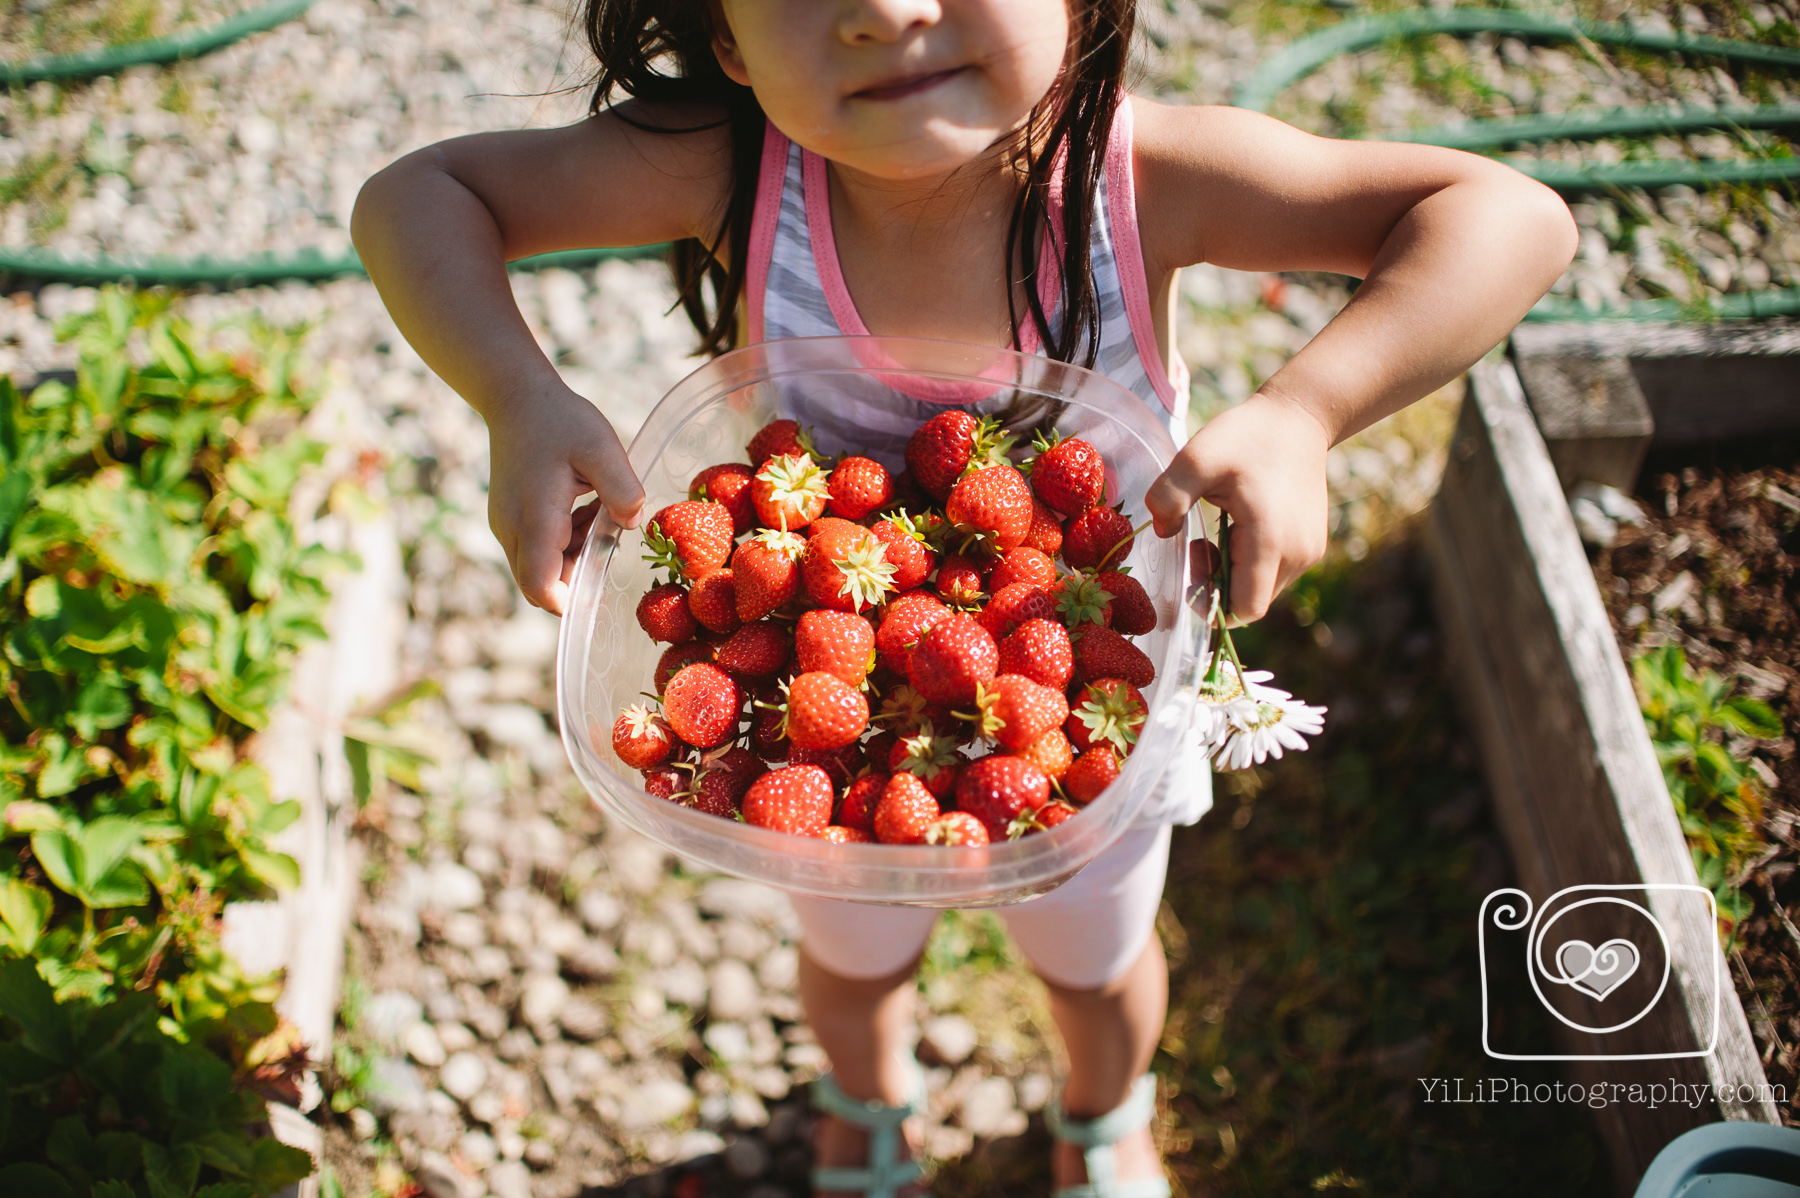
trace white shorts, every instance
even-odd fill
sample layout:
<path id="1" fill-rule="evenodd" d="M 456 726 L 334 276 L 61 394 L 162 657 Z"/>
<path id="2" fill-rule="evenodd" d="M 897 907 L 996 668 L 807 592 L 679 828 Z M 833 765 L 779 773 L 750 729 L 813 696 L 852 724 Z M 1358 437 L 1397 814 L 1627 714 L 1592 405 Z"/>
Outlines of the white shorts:
<path id="1" fill-rule="evenodd" d="M 1137 959 L 1153 932 L 1166 876 L 1171 830 L 1168 824 L 1132 827 L 1070 880 L 1048 894 L 995 910 L 1035 971 L 1046 980 L 1071 991 L 1097 989 L 1123 975 Z M 790 897 L 802 928 L 802 947 L 815 962 L 840 977 L 863 980 L 890 976 L 922 954 L 939 913 L 931 909 L 871 905 L 795 894 Z"/>

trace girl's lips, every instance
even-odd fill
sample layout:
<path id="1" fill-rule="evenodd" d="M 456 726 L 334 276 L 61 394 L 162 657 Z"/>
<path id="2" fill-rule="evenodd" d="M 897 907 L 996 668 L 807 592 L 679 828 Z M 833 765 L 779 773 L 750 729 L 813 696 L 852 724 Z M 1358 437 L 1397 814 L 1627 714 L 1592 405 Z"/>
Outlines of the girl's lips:
<path id="1" fill-rule="evenodd" d="M 852 99 L 883 101 L 896 100 L 917 94 L 932 88 L 958 74 L 966 68 L 960 67 L 926 74 L 905 77 L 863 89 L 851 94 Z"/>

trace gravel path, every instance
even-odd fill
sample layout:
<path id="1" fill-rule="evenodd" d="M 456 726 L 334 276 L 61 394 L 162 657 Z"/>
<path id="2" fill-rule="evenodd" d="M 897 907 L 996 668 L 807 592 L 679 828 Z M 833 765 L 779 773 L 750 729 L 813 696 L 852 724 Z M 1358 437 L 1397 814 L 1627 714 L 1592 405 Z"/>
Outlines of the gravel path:
<path id="1" fill-rule="evenodd" d="M 353 938 L 339 1055 L 326 1079 L 342 1110 L 323 1107 L 329 1160 L 348 1194 L 399 1193 L 412 1178 L 435 1198 L 521 1198 L 633 1183 L 641 1193 L 695 1193 L 665 1184 L 686 1165 L 707 1191 L 775 1196 L 804 1191 L 808 1115 L 796 1089 L 823 1065 L 797 1013 L 791 912 L 774 894 L 694 872 L 602 820 L 570 777 L 549 718 L 555 622 L 518 602 L 485 521 L 486 438 L 481 424 L 404 345 L 365 280 L 192 297 L 185 311 L 203 326 L 258 310 L 277 322 L 308 321 L 340 453 L 353 450 L 398 518 L 412 590 L 402 676 L 438 683 L 407 715 L 433 757 L 417 791 L 393 785 L 367 806 L 361 828 L 371 867 Z M 71 253 L 344 250 L 349 209 L 363 179 L 400 153 L 461 132 L 572 120 L 582 109 L 579 54 L 567 50 L 560 10 L 517 0 L 321 0 L 303 19 L 198 62 L 64 89 L 44 84 L 0 97 L 0 245 L 43 245 Z M 929 955 L 918 1004 L 933 1095 L 928 1151 L 944 1161 L 1021 1132 L 1048 1097 L 1052 1067 L 1044 997 L 984 920 L 945 920 Z M 660 395 L 696 364 L 660 265 L 616 262 L 588 271 L 516 277 L 520 307 L 572 386 L 599 401 L 628 439 Z M 1267 278 L 1204 268 L 1184 272 L 1180 347 L 1196 374 L 1195 408 L 1202 416 L 1245 397 L 1327 321 L 1346 298 L 1338 281 Z M 1353 557 L 1430 498 L 1457 396 L 1452 388 L 1332 454 L 1336 537 Z M 1251 32 L 1198 5 L 1146 6 L 1148 76 L 1169 94 L 1217 101 L 1282 34 Z M 54 286 L 14 293 L 0 309 L 0 371 L 26 374 L 73 364 L 51 333 L 59 315 L 93 304 L 92 290 Z M 1594 205 L 1583 260 L 1561 286 L 1608 296 L 1645 293 Z M 1761 261 L 1775 282 L 1791 279 L 1792 242 L 1777 239 L 1751 217 L 1727 287 Z M 1436 120 L 1443 105 L 1418 88 L 1410 100 L 1382 91 L 1381 128 Z M 1669 229 L 1700 242 L 1699 200 L 1665 197 L 1657 209 Z M 1655 241 L 1664 225 L 1636 223 L 1619 236 Z M 1481 63 L 1513 62 L 1502 45 Z"/>

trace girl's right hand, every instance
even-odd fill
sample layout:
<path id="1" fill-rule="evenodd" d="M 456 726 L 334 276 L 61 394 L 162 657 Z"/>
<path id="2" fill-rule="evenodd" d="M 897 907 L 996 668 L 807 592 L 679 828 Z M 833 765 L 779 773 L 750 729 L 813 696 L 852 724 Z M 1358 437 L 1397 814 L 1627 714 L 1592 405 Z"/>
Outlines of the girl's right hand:
<path id="1" fill-rule="evenodd" d="M 566 388 L 527 392 L 500 405 L 489 422 L 491 469 L 488 518 L 523 595 L 533 605 L 560 615 L 565 609 L 571 572 L 591 524 L 601 509 L 623 529 L 637 526 L 646 496 L 609 421 L 587 400 Z M 574 510 L 575 501 L 592 491 L 597 499 Z"/>

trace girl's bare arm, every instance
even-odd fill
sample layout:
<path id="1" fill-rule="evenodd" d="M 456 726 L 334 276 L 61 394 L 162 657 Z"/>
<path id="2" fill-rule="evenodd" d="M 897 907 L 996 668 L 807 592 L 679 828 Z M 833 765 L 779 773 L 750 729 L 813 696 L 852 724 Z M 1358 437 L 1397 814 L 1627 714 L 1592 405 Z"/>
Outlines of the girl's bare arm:
<path id="1" fill-rule="evenodd" d="M 1137 101 L 1136 175 L 1147 272 L 1153 280 L 1178 267 L 1202 262 L 1252 271 L 1321 270 L 1364 279 L 1351 303 L 1247 402 L 1221 415 L 1196 434 L 1145 497 L 1162 535 L 1173 535 L 1191 504 L 1203 498 L 1229 511 L 1235 520 L 1233 612 L 1246 620 L 1261 616 L 1276 593 L 1322 556 L 1326 544 L 1324 454 L 1330 446 L 1453 379 L 1500 341 L 1564 270 L 1576 249 L 1576 230 L 1566 207 L 1554 193 L 1501 163 L 1433 147 L 1323 139 L 1253 113 L 1227 108 L 1171 108 Z"/>
<path id="2" fill-rule="evenodd" d="M 492 464 L 489 517 L 523 592 L 533 604 L 560 612 L 570 566 L 588 522 L 570 517 L 574 500 L 591 489 L 614 520 L 629 525 L 637 519 L 644 495 L 610 424 L 588 401 L 568 390 L 533 338 L 513 299 L 504 264 L 520 257 L 562 249 L 646 244 L 713 233 L 726 196 L 728 152 L 722 129 L 681 135 L 648 134 L 609 114 L 559 129 L 482 134 L 440 143 L 402 158 L 365 183 L 352 217 L 352 240 L 398 327 L 431 368 L 480 413 L 489 426 Z M 639 110 L 638 119 L 679 127 L 704 123 L 705 116 Z"/>

